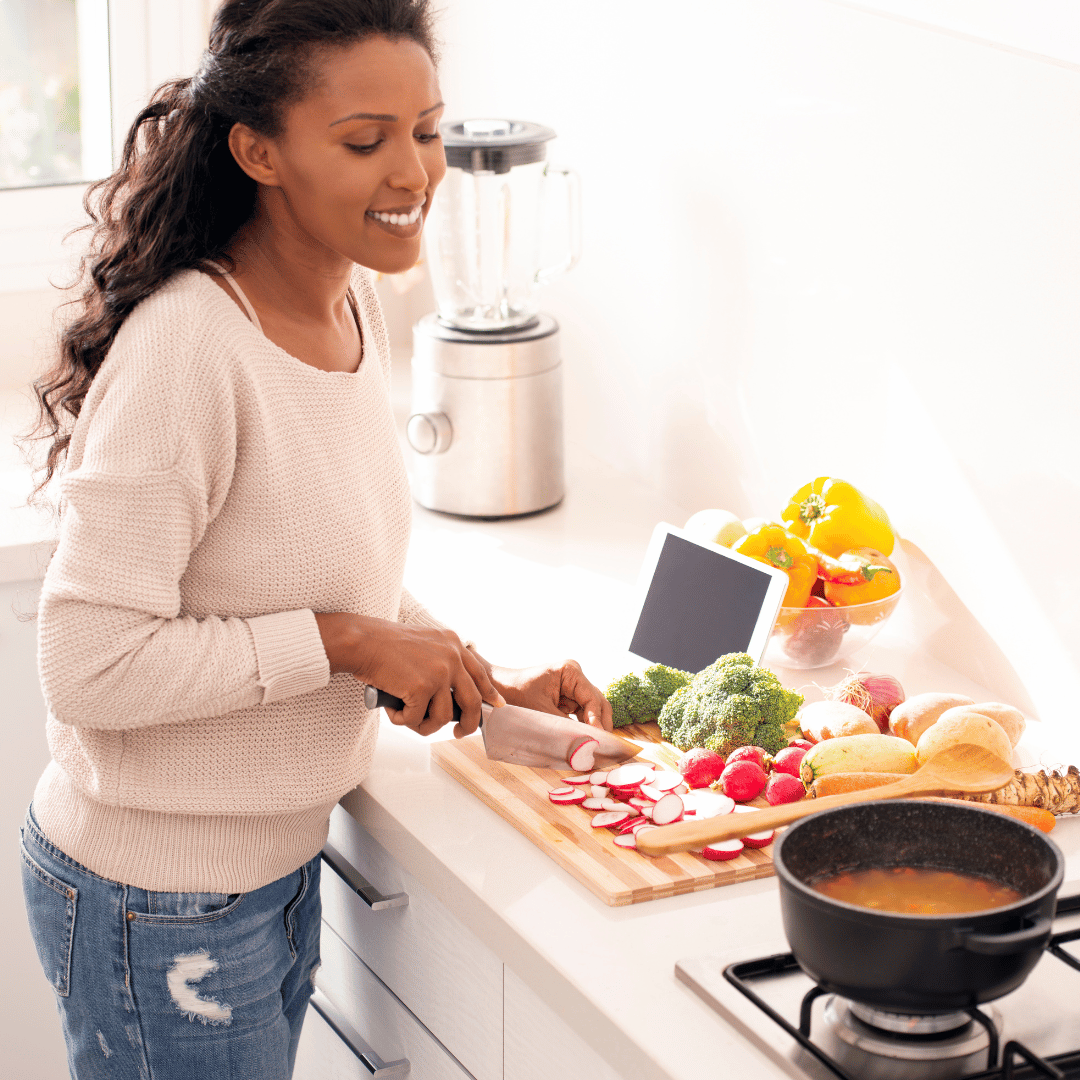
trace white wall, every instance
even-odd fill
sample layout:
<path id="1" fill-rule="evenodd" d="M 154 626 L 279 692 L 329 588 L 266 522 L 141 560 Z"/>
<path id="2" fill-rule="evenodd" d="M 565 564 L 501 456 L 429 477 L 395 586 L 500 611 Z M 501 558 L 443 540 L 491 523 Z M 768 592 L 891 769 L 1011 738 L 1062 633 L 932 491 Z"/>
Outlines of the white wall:
<path id="1" fill-rule="evenodd" d="M 1080 446 L 1075 425 L 1080 337 L 1080 67 L 828 0 L 695 0 L 665 7 L 645 0 L 449 0 L 444 21 L 443 90 L 449 116 L 498 114 L 548 123 L 560 133 L 552 157 L 581 171 L 585 193 L 585 258 L 542 299 L 563 325 L 569 430 L 599 455 L 662 489 L 689 510 L 711 505 L 771 517 L 799 485 L 821 473 L 849 479 L 883 502 L 901 532 L 925 548 L 1016 665 L 1044 718 L 1067 719 L 1080 663 L 1080 566 L 1068 552 L 1080 526 Z"/>

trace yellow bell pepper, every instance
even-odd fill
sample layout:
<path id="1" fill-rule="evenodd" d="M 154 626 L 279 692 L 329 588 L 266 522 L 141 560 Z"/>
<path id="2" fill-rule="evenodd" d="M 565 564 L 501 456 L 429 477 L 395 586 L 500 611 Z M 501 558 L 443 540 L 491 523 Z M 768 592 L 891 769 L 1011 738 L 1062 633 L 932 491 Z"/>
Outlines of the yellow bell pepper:
<path id="1" fill-rule="evenodd" d="M 844 481 L 827 477 L 819 477 L 798 490 L 781 516 L 790 531 L 824 553 L 835 558 L 852 549 L 866 547 L 874 548 L 887 556 L 893 552 L 895 535 L 887 514 L 881 506 Z"/>
<path id="2" fill-rule="evenodd" d="M 775 524 L 765 524 L 748 533 L 735 542 L 732 549 L 757 560 L 785 571 L 790 581 L 783 602 L 784 607 L 805 607 L 818 575 L 818 560 L 808 552 L 800 539 L 784 528 Z"/>

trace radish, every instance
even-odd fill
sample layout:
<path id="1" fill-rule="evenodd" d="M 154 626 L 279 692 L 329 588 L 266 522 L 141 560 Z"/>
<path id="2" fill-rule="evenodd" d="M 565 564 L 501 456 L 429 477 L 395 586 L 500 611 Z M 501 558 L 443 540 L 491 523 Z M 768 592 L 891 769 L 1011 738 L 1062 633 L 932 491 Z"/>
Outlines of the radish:
<path id="1" fill-rule="evenodd" d="M 651 801 L 639 796 L 629 797 L 628 802 L 633 806 L 639 809 L 652 805 Z"/>
<path id="2" fill-rule="evenodd" d="M 586 739 L 570 752 L 567 758 L 567 762 L 571 768 L 578 772 L 592 769 L 595 763 L 595 752 L 599 746 L 599 741 L 595 739 Z"/>
<path id="3" fill-rule="evenodd" d="M 649 782 L 649 785 L 661 791 L 667 791 L 672 790 L 682 785 L 684 781 L 682 775 L 677 772 L 671 772 L 665 771 L 654 776 Z"/>
<path id="4" fill-rule="evenodd" d="M 553 803 L 559 805 L 582 805 L 586 800 L 584 792 L 574 790 L 570 788 L 570 794 L 565 794 L 561 795 L 553 792 L 549 793 L 549 800 Z"/>
<path id="5" fill-rule="evenodd" d="M 590 790 L 590 796 L 593 798 L 606 798 L 609 793 L 608 786 L 593 784 Z"/>
<path id="6" fill-rule="evenodd" d="M 654 811 L 654 807 L 652 805 L 640 808 L 640 812 L 643 817 L 652 822 Z"/>
<path id="7" fill-rule="evenodd" d="M 562 778 L 564 784 L 576 786 L 581 785 L 586 785 L 590 783 L 590 774 L 582 774 L 574 776 Z"/>
<path id="8" fill-rule="evenodd" d="M 628 849 L 637 849 L 636 838 L 632 832 L 627 834 L 619 835 L 614 838 L 614 844 L 620 847 Z"/>
<path id="9" fill-rule="evenodd" d="M 731 840 L 705 846 L 700 853 L 706 859 L 716 861 L 723 861 L 733 859 L 742 853 L 745 844 L 740 840 Z"/>
<path id="10" fill-rule="evenodd" d="M 605 769 L 605 771 L 594 771 L 590 777 L 590 782 L 595 785 L 602 785 L 606 784 L 608 773 Z"/>
<path id="11" fill-rule="evenodd" d="M 699 789 L 682 797 L 686 807 L 696 809 L 698 819 L 704 819 L 722 816 L 732 812 L 736 807 L 734 801 L 721 793 L 706 789 Z"/>
<path id="12" fill-rule="evenodd" d="M 640 788 L 641 797 L 655 803 L 667 792 L 651 784 L 643 784 Z"/>
<path id="13" fill-rule="evenodd" d="M 631 818 L 618 827 L 618 831 L 621 833 L 629 832 L 638 827 L 638 823 L 644 823 L 644 819 L 639 816 Z"/>
<path id="14" fill-rule="evenodd" d="M 577 794 L 573 787 L 560 787 L 549 790 L 549 796 L 559 795 L 564 796 Z"/>
<path id="15" fill-rule="evenodd" d="M 669 791 L 653 806 L 652 820 L 657 826 L 670 824 L 677 821 L 683 815 L 684 805 L 681 797 Z"/>
<path id="16" fill-rule="evenodd" d="M 639 764 L 627 764 L 610 771 L 605 782 L 612 787 L 637 787 L 648 778 L 649 770 Z"/>
<path id="17" fill-rule="evenodd" d="M 608 798 L 602 800 L 604 810 L 609 811 L 624 811 L 636 815 L 636 808 L 628 804 Z"/>
<path id="18" fill-rule="evenodd" d="M 770 830 L 765 832 L 760 832 L 754 833 L 742 838 L 744 845 L 751 848 L 761 848 L 769 845 L 773 841 L 774 835 L 774 831 Z"/>
<path id="19" fill-rule="evenodd" d="M 614 812 L 602 812 L 593 817 L 590 825 L 594 828 L 614 828 L 627 820 L 629 816 L 625 811 L 616 811 Z"/>
<path id="20" fill-rule="evenodd" d="M 587 810 L 603 810 L 604 808 L 603 804 L 605 800 L 597 798 L 585 798 L 580 805 Z"/>
<path id="21" fill-rule="evenodd" d="M 655 828 L 656 826 L 650 824 L 647 819 L 643 817 L 640 817 L 633 820 L 630 824 L 630 828 L 635 834 L 643 828 Z"/>

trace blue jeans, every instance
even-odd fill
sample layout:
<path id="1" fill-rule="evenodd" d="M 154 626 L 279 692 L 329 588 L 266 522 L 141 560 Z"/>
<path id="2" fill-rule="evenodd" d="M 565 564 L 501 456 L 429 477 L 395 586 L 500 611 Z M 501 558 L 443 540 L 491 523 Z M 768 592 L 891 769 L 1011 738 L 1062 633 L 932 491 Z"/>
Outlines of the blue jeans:
<path id="1" fill-rule="evenodd" d="M 43 836 L 30 808 L 22 832 L 22 879 L 30 927 L 43 969 L 57 996 L 72 1078 L 83 1080 L 287 1080 L 291 1076 L 299 1037 L 319 958 L 320 902 L 318 857 L 283 878 L 247 894 L 153 892 L 104 879 L 69 858 Z"/>

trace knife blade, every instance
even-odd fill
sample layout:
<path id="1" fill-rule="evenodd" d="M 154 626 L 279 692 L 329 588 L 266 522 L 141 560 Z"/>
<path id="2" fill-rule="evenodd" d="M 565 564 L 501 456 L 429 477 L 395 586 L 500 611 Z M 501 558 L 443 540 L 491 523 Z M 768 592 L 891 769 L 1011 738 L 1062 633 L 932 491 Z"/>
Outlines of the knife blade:
<path id="1" fill-rule="evenodd" d="M 511 705 L 497 708 L 483 703 L 480 727 L 488 759 L 533 767 L 568 768 L 570 756 L 586 742 L 595 741 L 594 768 L 605 768 L 633 758 L 640 752 L 639 747 L 608 732 L 563 716 Z M 366 686 L 364 690 L 365 705 L 370 709 L 385 707 L 400 710 L 405 707 L 403 700 L 377 688 Z M 455 700 L 453 716 L 455 723 L 461 718 L 461 709 Z"/>

